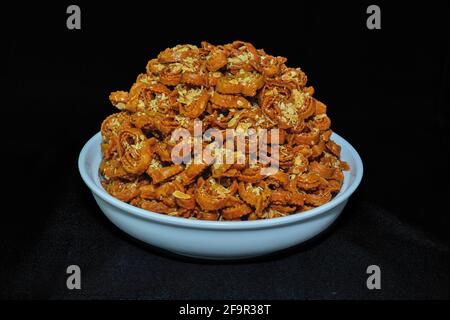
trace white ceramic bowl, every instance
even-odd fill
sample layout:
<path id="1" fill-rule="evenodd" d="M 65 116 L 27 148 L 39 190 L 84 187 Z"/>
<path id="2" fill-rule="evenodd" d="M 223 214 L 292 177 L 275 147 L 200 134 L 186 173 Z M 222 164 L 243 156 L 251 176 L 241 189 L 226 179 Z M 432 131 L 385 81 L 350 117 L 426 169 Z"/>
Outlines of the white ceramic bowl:
<path id="1" fill-rule="evenodd" d="M 207 221 L 186 219 L 147 211 L 130 205 L 111 196 L 102 187 L 99 176 L 99 166 L 102 158 L 100 146 L 102 136 L 98 133 L 85 144 L 80 154 L 78 163 L 80 173 L 84 181 L 91 190 L 96 201 L 103 212 L 115 225 L 130 235 L 151 245 L 165 249 L 178 254 L 192 257 L 208 259 L 237 259 L 248 258 L 267 254 L 299 244 L 315 236 L 332 224 L 342 211 L 350 196 L 358 186 L 362 178 L 363 168 L 361 158 L 352 146 L 337 134 L 333 133 L 332 139 L 342 147 L 341 158 L 349 164 L 351 170 L 344 172 L 345 178 L 341 191 L 329 202 L 321 206 L 302 213 L 273 219 L 250 221 Z"/>

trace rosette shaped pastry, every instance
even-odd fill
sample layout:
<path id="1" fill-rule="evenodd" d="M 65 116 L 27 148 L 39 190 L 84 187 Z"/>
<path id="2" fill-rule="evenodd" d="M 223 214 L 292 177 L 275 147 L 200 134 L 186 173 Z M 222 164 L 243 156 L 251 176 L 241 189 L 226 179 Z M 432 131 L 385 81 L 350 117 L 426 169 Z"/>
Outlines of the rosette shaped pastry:
<path id="1" fill-rule="evenodd" d="M 157 142 L 156 138 L 147 139 L 141 130 L 137 128 L 127 128 L 129 129 L 124 129 L 120 132 L 118 137 L 119 141 L 119 151 L 123 169 L 129 173 L 136 175 L 140 175 L 146 171 L 150 164 L 154 151 L 154 147 Z"/>
<path id="2" fill-rule="evenodd" d="M 235 182 L 228 188 L 216 182 L 212 177 L 207 180 L 203 180 L 203 178 L 199 178 L 197 185 L 197 188 L 195 192 L 195 198 L 197 203 L 202 210 L 207 211 L 215 211 L 219 210 L 238 202 L 233 196 L 237 189 L 237 182 Z"/>

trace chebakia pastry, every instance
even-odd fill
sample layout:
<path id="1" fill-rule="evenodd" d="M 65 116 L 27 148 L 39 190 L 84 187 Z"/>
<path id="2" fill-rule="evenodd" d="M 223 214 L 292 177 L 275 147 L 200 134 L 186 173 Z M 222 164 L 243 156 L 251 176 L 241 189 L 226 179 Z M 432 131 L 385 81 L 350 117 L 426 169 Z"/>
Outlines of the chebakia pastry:
<path id="1" fill-rule="evenodd" d="M 250 220 L 280 217 L 300 213 L 328 202 L 339 192 L 344 179 L 343 170 L 348 170 L 348 165 L 340 159 L 340 146 L 330 139 L 332 133 L 326 105 L 313 97 L 314 88 L 307 85 L 307 76 L 301 69 L 288 67 L 286 58 L 272 56 L 246 42 L 236 41 L 230 44 L 215 46 L 203 41 L 200 47 L 192 45 L 179 45 L 165 50 L 148 62 L 145 73 L 139 75 L 129 91 L 113 91 L 108 99 L 120 111 L 104 119 L 101 127 L 103 156 L 100 173 L 105 190 L 113 196 L 132 205 L 154 212 L 186 218 L 208 220 Z M 278 129 L 278 137 L 265 141 L 272 143 L 267 154 L 270 158 L 276 140 L 278 169 L 264 175 L 261 171 L 268 163 L 250 161 L 248 145 L 241 154 L 245 160 L 230 163 L 222 161 L 174 161 L 173 151 L 179 141 L 173 138 L 173 133 L 181 128 L 192 134 L 200 121 L 202 133 L 213 128 L 223 133 L 233 129 L 236 137 L 251 131 L 257 135 L 264 130 Z M 213 150 L 213 155 L 231 153 L 233 157 L 239 153 L 226 147 Z M 201 141 L 199 145 L 204 146 L 209 142 Z M 249 136 L 243 139 L 248 144 Z"/>

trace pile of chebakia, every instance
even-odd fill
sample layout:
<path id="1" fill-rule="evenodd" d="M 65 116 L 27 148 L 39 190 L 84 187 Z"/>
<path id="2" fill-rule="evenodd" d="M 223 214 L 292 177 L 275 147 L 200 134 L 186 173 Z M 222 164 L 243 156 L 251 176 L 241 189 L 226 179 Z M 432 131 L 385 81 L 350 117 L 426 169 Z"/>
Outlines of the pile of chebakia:
<path id="1" fill-rule="evenodd" d="M 340 160 L 340 146 L 330 139 L 332 133 L 326 105 L 313 97 L 314 88 L 307 85 L 307 76 L 301 69 L 288 67 L 284 57 L 270 55 L 246 42 L 236 41 L 230 44 L 218 45 L 202 42 L 200 47 L 192 45 L 179 45 L 165 50 L 148 62 L 145 73 L 139 75 L 129 91 L 113 91 L 108 99 L 120 111 L 107 117 L 101 125 L 103 159 L 100 168 L 102 183 L 106 191 L 114 197 L 130 204 L 153 212 L 192 219 L 211 220 L 248 220 L 265 219 L 297 214 L 329 202 L 340 190 L 344 180 L 343 170 L 348 170 L 348 164 Z M 249 131 L 279 129 L 277 140 L 279 169 L 263 175 L 261 168 L 269 164 L 251 162 L 246 156 L 244 163 L 220 161 L 209 163 L 198 161 L 175 163 L 171 152 L 178 142 L 173 139 L 173 131 L 182 128 L 191 132 L 200 120 L 203 131 L 214 128 L 224 132 L 233 128 L 238 136 Z M 218 154 L 226 154 L 220 148 L 214 151 Z"/>

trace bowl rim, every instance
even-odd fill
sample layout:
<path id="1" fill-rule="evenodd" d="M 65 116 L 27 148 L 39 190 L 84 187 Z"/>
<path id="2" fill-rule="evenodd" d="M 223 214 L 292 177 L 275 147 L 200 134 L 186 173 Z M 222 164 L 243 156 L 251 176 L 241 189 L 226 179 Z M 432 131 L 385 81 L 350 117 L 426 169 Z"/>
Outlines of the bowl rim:
<path id="1" fill-rule="evenodd" d="M 182 227 L 201 229 L 231 230 L 252 229 L 269 228 L 277 226 L 295 223 L 313 218 L 326 213 L 333 208 L 339 205 L 347 200 L 360 184 L 363 176 L 363 164 L 361 158 L 358 153 L 349 142 L 334 132 L 331 137 L 343 148 L 347 149 L 352 158 L 356 164 L 354 180 L 348 186 L 346 190 L 325 204 L 302 213 L 298 213 L 287 216 L 274 218 L 248 221 L 213 221 L 190 219 L 157 213 L 133 206 L 127 203 L 115 198 L 97 185 L 91 178 L 87 171 L 85 160 L 90 149 L 101 142 L 101 132 L 98 132 L 86 142 L 81 151 L 78 158 L 78 169 L 83 180 L 94 195 L 100 198 L 108 204 L 136 217 L 155 222 Z"/>

